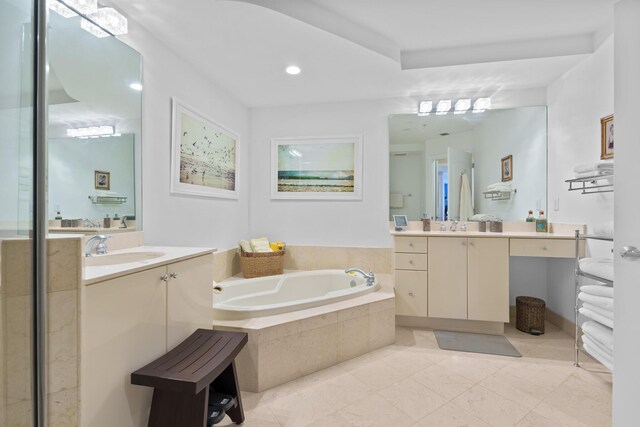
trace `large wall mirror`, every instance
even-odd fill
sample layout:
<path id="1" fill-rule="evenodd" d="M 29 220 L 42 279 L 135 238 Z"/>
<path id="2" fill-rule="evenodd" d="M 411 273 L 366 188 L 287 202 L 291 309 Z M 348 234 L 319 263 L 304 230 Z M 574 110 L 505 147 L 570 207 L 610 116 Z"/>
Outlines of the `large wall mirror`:
<path id="1" fill-rule="evenodd" d="M 141 182 L 140 165 L 142 76 L 140 54 L 119 40 L 98 31 L 87 31 L 78 15 L 66 17 L 51 11 L 50 18 L 49 49 L 49 147 L 48 202 L 51 233 L 90 228 L 104 228 L 104 220 L 108 215 L 113 229 L 132 230 L 141 229 L 140 206 Z"/>
<path id="2" fill-rule="evenodd" d="M 425 218 L 444 220 L 498 219 L 508 221 L 525 220 L 529 211 L 546 210 L 547 196 L 547 112 L 545 106 L 483 111 L 479 113 L 454 114 L 421 116 L 414 114 L 391 115 L 389 119 L 390 147 L 390 215 L 407 215 L 410 220 Z"/>

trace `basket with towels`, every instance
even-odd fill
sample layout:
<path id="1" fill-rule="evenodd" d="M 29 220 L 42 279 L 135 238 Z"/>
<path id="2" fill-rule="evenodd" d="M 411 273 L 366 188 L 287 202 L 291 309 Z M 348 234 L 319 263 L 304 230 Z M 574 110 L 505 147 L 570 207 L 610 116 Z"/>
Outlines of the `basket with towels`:
<path id="1" fill-rule="evenodd" d="M 286 251 L 286 245 L 282 242 L 270 242 L 267 238 L 252 239 L 247 241 L 239 241 L 239 248 L 241 268 L 244 278 L 251 278 L 282 274 L 284 269 L 284 258 Z"/>

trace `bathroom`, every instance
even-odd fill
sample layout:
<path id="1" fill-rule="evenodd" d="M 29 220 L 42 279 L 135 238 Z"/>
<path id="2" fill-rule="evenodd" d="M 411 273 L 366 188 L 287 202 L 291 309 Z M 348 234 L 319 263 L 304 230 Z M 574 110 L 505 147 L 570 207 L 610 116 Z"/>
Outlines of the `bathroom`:
<path id="1" fill-rule="evenodd" d="M 101 32 L 76 11 L 101 24 L 86 0 L 50 1 L 0 0 L 2 79 L 0 86 L 0 187 L 4 201 L 0 215 L 0 426 L 148 425 L 152 388 L 131 384 L 130 374 L 170 351 L 198 328 L 247 333 L 248 342 L 235 360 L 247 426 L 322 425 L 635 425 L 634 387 L 639 379 L 636 311 L 638 267 L 631 246 L 640 244 L 634 171 L 640 149 L 637 140 L 640 4 L 637 0 L 510 2 L 377 2 L 320 0 L 299 2 L 236 1 L 192 2 L 104 0 L 98 6 L 114 8 L 127 24 Z M 292 274 L 331 270 L 363 293 L 289 311 L 220 313 L 220 304 L 244 284 L 238 242 L 262 237 L 287 244 L 281 268 Z M 590 257 L 612 259 L 616 269 L 615 372 L 581 350 L 575 367 L 575 230 L 590 234 L 615 221 L 614 242 L 587 240 L 577 251 Z M 427 159 L 425 149 L 480 130 L 436 125 L 441 120 L 485 120 L 496 115 L 535 110 L 536 119 L 504 135 L 518 135 L 487 160 L 475 137 L 468 177 L 474 214 L 489 214 L 503 220 L 501 234 L 479 231 L 480 223 L 464 220 L 457 210 L 461 172 L 445 174 L 452 166 L 445 147 L 436 153 L 439 175 Z M 328 140 L 353 146 L 353 169 L 338 163 L 332 170 L 352 169 L 353 192 L 295 196 L 278 190 L 277 148 L 297 144 L 296 150 Z M 175 147 L 182 110 L 234 141 L 234 182 L 220 189 L 184 183 Z M 406 294 L 420 295 L 406 271 L 436 291 L 439 282 L 451 285 L 486 273 L 483 266 L 490 266 L 501 284 L 498 305 L 472 303 L 471 287 L 464 286 L 466 316 L 432 315 L 455 299 L 434 294 L 416 305 Z M 595 195 L 570 190 L 577 165 L 597 163 L 612 154 L 603 129 L 614 112 L 617 130 L 616 165 L 615 200 L 611 178 Z M 522 357 L 444 350 L 435 334 L 440 330 L 505 337 Z M 540 297 L 546 304 L 545 334 L 537 336 L 516 329 L 516 296 Z M 470 245 L 467 264 L 439 245 L 454 241 L 508 245 L 478 252 L 487 259 L 474 265 Z M 485 199 L 489 184 L 511 182 L 506 201 Z M 547 234 L 525 222 L 529 211 L 546 212 Z M 407 215 L 407 227 L 395 232 L 392 215 Z M 110 137 L 79 139 L 103 125 Z M 484 112 L 473 113 L 477 99 L 491 99 Z M 458 99 L 470 101 L 465 114 L 454 114 Z M 428 114 L 419 115 L 422 101 L 433 101 Z M 444 115 L 436 112 L 442 100 L 452 102 Z M 370 271 L 375 274 L 375 287 L 365 283 Z M 418 135 L 411 144 L 395 136 Z M 350 267 L 363 270 L 350 276 L 341 273 Z M 401 166 L 409 158 L 416 172 Z M 229 416 L 216 425 L 233 425 Z M 502 160 L 512 156 L 506 172 Z"/>

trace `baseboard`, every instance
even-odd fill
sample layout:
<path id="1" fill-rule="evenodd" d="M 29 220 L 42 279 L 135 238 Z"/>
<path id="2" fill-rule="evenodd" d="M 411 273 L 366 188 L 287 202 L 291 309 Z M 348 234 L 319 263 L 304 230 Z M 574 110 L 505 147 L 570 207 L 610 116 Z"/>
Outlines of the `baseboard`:
<path id="1" fill-rule="evenodd" d="M 564 332 L 570 336 L 575 338 L 575 325 L 574 321 L 565 318 L 561 315 L 546 307 L 546 320 L 553 325 L 559 328 Z M 516 319 L 516 306 L 511 304 L 510 309 L 510 322 L 515 325 Z"/>
<path id="2" fill-rule="evenodd" d="M 500 335 L 504 334 L 504 323 L 500 322 L 494 322 L 476 321 L 456 319 L 429 318 L 409 316 L 400 316 L 396 315 L 396 325 L 401 326 L 414 327 L 461 332 L 480 333 L 495 335 Z"/>

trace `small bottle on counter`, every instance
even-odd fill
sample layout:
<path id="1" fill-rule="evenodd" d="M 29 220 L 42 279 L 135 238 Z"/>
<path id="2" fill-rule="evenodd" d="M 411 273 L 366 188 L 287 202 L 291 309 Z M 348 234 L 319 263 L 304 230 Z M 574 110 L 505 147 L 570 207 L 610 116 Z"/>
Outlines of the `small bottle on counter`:
<path id="1" fill-rule="evenodd" d="M 431 225 L 431 220 L 426 213 L 422 215 L 423 231 L 430 231 Z"/>
<path id="2" fill-rule="evenodd" d="M 103 228 L 111 228 L 111 219 L 109 216 L 109 214 L 106 214 L 105 218 L 103 220 Z"/>
<path id="3" fill-rule="evenodd" d="M 529 210 L 527 220 L 526 218 L 526 222 L 535 222 L 535 219 L 533 215 L 533 210 Z"/>
<path id="4" fill-rule="evenodd" d="M 536 232 L 548 232 L 548 222 L 545 216 L 545 214 L 543 210 L 541 210 L 539 216 L 540 217 L 535 220 L 536 228 Z"/>

